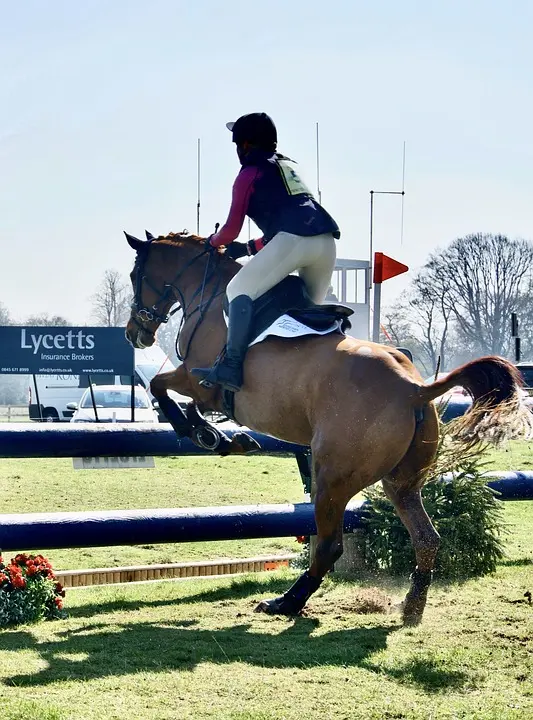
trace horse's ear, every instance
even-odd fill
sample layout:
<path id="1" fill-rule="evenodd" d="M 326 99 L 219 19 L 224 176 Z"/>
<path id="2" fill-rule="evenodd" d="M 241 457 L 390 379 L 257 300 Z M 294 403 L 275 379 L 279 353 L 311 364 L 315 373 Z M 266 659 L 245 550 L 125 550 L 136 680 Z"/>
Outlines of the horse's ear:
<path id="1" fill-rule="evenodd" d="M 127 241 L 131 248 L 137 251 L 143 250 L 141 249 L 147 244 L 143 241 L 131 235 L 124 231 Z"/>
<path id="2" fill-rule="evenodd" d="M 146 239 L 150 242 L 155 239 L 152 233 L 151 233 L 147 230 L 145 230 Z"/>

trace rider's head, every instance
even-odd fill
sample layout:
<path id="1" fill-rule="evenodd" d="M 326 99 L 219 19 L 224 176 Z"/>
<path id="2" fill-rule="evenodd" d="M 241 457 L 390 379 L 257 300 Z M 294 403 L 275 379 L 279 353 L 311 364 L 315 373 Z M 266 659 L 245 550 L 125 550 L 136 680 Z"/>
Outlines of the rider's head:
<path id="1" fill-rule="evenodd" d="M 269 116 L 265 113 L 252 113 L 242 116 L 235 122 L 227 123 L 227 127 L 232 133 L 232 139 L 236 146 L 238 155 L 241 160 L 251 149 L 258 149 L 273 153 L 276 151 L 277 143 L 277 132 L 275 124 Z"/>

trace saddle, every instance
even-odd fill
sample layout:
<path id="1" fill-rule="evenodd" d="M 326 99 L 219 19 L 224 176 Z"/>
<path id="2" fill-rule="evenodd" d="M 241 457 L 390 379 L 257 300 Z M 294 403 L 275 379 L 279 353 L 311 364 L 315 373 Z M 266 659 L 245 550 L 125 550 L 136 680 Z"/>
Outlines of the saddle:
<path id="1" fill-rule="evenodd" d="M 254 302 L 254 314 L 250 337 L 250 344 L 277 320 L 283 315 L 287 315 L 308 327 L 319 332 L 330 329 L 336 322 L 340 322 L 339 332 L 343 332 L 351 327 L 349 317 L 354 311 L 349 307 L 338 303 L 318 304 L 314 303 L 308 293 L 305 284 L 302 279 L 297 276 L 290 275 L 264 294 Z M 227 313 L 227 303 L 224 309 Z"/>
<path id="2" fill-rule="evenodd" d="M 254 302 L 254 313 L 249 340 L 250 346 L 266 330 L 272 326 L 279 318 L 285 315 L 318 332 L 327 331 L 343 333 L 352 326 L 348 317 L 355 312 L 347 306 L 336 303 L 318 305 L 310 298 L 303 280 L 296 276 L 290 275 L 264 294 Z M 235 417 L 235 394 L 227 389 L 222 391 L 222 401 L 224 412 L 228 417 L 238 423 Z M 224 308 L 227 315 L 228 307 L 226 298 Z"/>
<path id="3" fill-rule="evenodd" d="M 319 332 L 328 330 L 343 333 L 352 326 L 348 318 L 354 312 L 350 307 L 336 303 L 318 305 L 310 298 L 303 280 L 296 276 L 290 275 L 264 294 L 254 302 L 254 315 L 248 344 L 253 344 L 258 337 L 282 316 L 286 315 L 308 327 Z M 224 413 L 238 424 L 234 410 L 234 393 L 223 389 L 222 398 Z M 224 308 L 226 315 L 228 309 L 226 297 Z M 337 322 L 338 328 L 334 328 Z"/>

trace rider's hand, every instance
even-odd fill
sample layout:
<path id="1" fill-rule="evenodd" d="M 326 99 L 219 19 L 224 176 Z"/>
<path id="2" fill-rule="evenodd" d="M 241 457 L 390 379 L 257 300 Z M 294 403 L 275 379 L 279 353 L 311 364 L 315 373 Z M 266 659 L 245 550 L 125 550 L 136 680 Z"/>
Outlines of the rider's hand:
<path id="1" fill-rule="evenodd" d="M 234 241 L 226 247 L 225 254 L 232 259 L 236 260 L 249 254 L 248 244 Z"/>
<path id="2" fill-rule="evenodd" d="M 216 248 L 211 244 L 211 240 L 213 236 L 214 235 L 211 235 L 204 239 L 205 250 L 208 252 L 213 252 L 218 248 Z"/>
<path id="3" fill-rule="evenodd" d="M 256 240 L 251 239 L 253 240 L 250 240 L 246 243 L 247 247 L 247 254 L 253 256 L 257 254 L 258 250 L 256 246 Z"/>

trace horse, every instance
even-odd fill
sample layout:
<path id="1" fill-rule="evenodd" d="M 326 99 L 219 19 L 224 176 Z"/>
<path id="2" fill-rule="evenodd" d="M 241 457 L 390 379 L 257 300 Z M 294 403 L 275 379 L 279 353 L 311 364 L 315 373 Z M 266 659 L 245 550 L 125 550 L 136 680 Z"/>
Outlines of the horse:
<path id="1" fill-rule="evenodd" d="M 404 625 L 416 625 L 422 620 L 440 538 L 423 506 L 421 490 L 435 461 L 439 437 L 439 420 L 434 400 L 455 386 L 463 386 L 473 397 L 472 407 L 461 420 L 463 442 L 472 444 L 491 432 L 509 436 L 529 413 L 519 403 L 520 373 L 508 360 L 490 355 L 467 363 L 427 386 L 411 361 L 398 349 L 334 332 L 326 335 L 291 338 L 269 337 L 249 348 L 244 364 L 243 389 L 234 395 L 233 417 L 240 425 L 311 449 L 314 505 L 317 530 L 316 548 L 310 566 L 282 596 L 261 601 L 255 611 L 271 614 L 298 615 L 343 551 L 343 519 L 346 506 L 352 497 L 379 480 L 409 534 L 417 559 L 402 608 Z M 224 454 L 253 450 L 253 441 L 244 433 L 228 439 L 202 418 L 205 411 L 225 412 L 228 406 L 219 387 L 203 387 L 191 373 L 192 368 L 211 366 L 224 348 L 227 328 L 223 316 L 225 287 L 242 266 L 219 250 L 208 249 L 203 238 L 185 232 L 141 240 L 126 234 L 129 245 L 137 252 L 131 276 L 134 297 L 126 331 L 127 340 L 137 349 L 153 345 L 158 327 L 168 319 L 170 309 L 178 303 L 183 313 L 177 348 L 182 363 L 176 370 L 153 377 L 151 391 L 179 435 Z M 168 398 L 169 389 L 192 398 L 186 413 Z"/>

